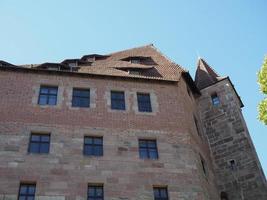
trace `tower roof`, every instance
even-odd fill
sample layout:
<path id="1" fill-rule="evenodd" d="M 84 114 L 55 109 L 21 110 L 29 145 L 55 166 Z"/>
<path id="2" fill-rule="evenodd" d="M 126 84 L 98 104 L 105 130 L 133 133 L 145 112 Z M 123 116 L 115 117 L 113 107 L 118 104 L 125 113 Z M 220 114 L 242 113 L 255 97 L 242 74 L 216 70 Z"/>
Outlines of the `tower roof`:
<path id="1" fill-rule="evenodd" d="M 216 73 L 212 67 L 208 65 L 208 64 L 203 58 L 199 58 L 197 62 L 197 68 L 195 78 L 195 82 L 198 88 L 201 89 L 202 89 L 211 85 L 217 82 L 223 78 L 224 77 L 222 77 Z"/>

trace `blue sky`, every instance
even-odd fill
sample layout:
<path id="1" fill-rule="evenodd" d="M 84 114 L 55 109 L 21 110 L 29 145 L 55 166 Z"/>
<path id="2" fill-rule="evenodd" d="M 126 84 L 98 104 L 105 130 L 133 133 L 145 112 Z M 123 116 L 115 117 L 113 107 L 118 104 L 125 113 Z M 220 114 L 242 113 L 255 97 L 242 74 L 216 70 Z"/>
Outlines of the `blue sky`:
<path id="1" fill-rule="evenodd" d="M 44 1 L 28 0 L 0 0 L 0 59 L 16 64 L 24 64 L 61 61 L 66 58 L 73 58 L 80 57 L 85 54 L 96 53 L 107 53 L 120 50 L 152 43 L 170 58 L 188 69 L 193 77 L 195 72 L 197 55 L 203 57 L 220 75 L 229 75 L 244 103 L 243 113 L 260 160 L 266 175 L 267 173 L 267 128 L 257 120 L 257 104 L 264 96 L 260 94 L 256 79 L 256 74 L 262 64 L 264 55 L 267 54 L 267 0 L 227 0 L 221 1 L 217 0 L 203 0 L 199 1 L 193 0 L 166 0 L 162 1 L 150 0 L 138 0 L 132 1 L 128 0 L 75 0 L 71 1 L 65 0 L 48 0 Z"/>

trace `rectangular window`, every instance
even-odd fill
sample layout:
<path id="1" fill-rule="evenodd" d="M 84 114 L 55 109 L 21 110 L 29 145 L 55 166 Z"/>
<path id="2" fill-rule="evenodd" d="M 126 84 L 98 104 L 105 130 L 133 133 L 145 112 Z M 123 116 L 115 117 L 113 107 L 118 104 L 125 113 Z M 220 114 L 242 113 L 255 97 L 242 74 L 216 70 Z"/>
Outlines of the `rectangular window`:
<path id="1" fill-rule="evenodd" d="M 89 185 L 88 188 L 88 196 L 87 200 L 104 200 L 104 196 L 103 185 Z"/>
<path id="2" fill-rule="evenodd" d="M 38 103 L 40 105 L 56 105 L 57 103 L 57 99 L 58 87 L 46 86 L 41 86 L 40 89 Z"/>
<path id="3" fill-rule="evenodd" d="M 36 184 L 27 184 L 21 183 L 20 186 L 19 191 L 18 200 L 34 200 L 35 198 L 35 196 Z"/>
<path id="4" fill-rule="evenodd" d="M 125 96 L 124 92 L 116 91 L 111 91 L 111 109 L 120 110 L 125 110 Z"/>
<path id="5" fill-rule="evenodd" d="M 73 88 L 72 105 L 74 107 L 90 107 L 90 89 L 83 89 Z"/>
<path id="6" fill-rule="evenodd" d="M 219 105 L 220 104 L 220 100 L 217 94 L 218 93 L 213 93 L 211 96 L 213 106 L 214 105 Z"/>
<path id="7" fill-rule="evenodd" d="M 139 142 L 139 154 L 141 159 L 158 159 L 158 155 L 157 146 L 156 140 L 146 140 L 140 139 Z"/>
<path id="8" fill-rule="evenodd" d="M 50 134 L 34 134 L 32 133 L 30 138 L 30 142 L 28 152 L 31 153 L 49 153 L 50 141 Z"/>
<path id="9" fill-rule="evenodd" d="M 102 156 L 103 154 L 103 137 L 99 137 L 85 136 L 84 139 L 84 155 L 95 156 Z"/>
<path id="10" fill-rule="evenodd" d="M 154 200 L 168 200 L 168 192 L 166 187 L 153 187 L 154 196 Z"/>
<path id="11" fill-rule="evenodd" d="M 137 93 L 138 108 L 139 112 L 152 112 L 151 102 L 150 98 L 150 94 L 144 93 Z"/>

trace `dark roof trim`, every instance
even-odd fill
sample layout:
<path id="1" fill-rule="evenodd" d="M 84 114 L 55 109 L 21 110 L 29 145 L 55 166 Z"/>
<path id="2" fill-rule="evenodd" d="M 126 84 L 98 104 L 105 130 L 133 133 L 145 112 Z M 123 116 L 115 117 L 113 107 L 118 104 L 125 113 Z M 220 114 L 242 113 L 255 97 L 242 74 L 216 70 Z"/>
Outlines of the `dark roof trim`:
<path id="1" fill-rule="evenodd" d="M 107 55 L 93 54 L 88 54 L 90 55 L 86 55 L 82 56 L 80 60 L 84 60 L 88 58 L 94 58 L 92 57 L 99 58 L 104 58 L 102 59 L 110 57 Z"/>
<path id="2" fill-rule="evenodd" d="M 189 86 L 193 93 L 200 95 L 201 95 L 201 93 L 197 87 L 191 76 L 189 72 L 182 72 L 182 75 L 185 80 Z"/>
<path id="3" fill-rule="evenodd" d="M 122 76 L 110 75 L 102 74 L 84 73 L 78 72 L 62 71 L 50 70 L 35 68 L 26 68 L 17 66 L 13 67 L 6 66 L 4 67 L 0 67 L 0 70 L 5 71 L 13 71 L 29 73 L 33 73 L 50 74 L 66 76 L 77 76 L 86 78 L 87 77 L 92 77 L 107 78 L 112 79 L 110 78 L 119 79 L 125 80 L 130 79 L 137 81 L 150 82 L 162 82 L 166 83 L 173 84 L 178 82 L 178 80 L 173 80 L 159 79 L 146 77 L 142 77 L 126 76 L 128 77 Z"/>

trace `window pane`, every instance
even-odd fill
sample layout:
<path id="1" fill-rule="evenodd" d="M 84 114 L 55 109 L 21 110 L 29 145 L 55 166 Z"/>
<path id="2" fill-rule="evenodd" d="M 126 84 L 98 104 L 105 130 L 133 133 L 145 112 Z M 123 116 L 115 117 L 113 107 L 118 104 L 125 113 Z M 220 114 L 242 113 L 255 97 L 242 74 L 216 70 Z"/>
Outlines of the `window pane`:
<path id="1" fill-rule="evenodd" d="M 40 145 L 40 153 L 49 153 L 49 143 L 43 143 L 41 144 Z"/>
<path id="2" fill-rule="evenodd" d="M 78 89 L 73 89 L 73 96 L 76 97 L 84 97 L 89 98 L 90 96 L 90 90 Z"/>
<path id="3" fill-rule="evenodd" d="M 94 144 L 102 145 L 102 138 L 94 138 Z"/>
<path id="4" fill-rule="evenodd" d="M 89 99 L 89 98 L 74 97 L 73 96 L 72 105 L 74 107 L 89 107 L 90 102 Z"/>
<path id="5" fill-rule="evenodd" d="M 157 159 L 158 158 L 158 154 L 156 149 L 150 149 L 149 152 L 149 157 L 152 159 Z"/>
<path id="6" fill-rule="evenodd" d="M 40 136 L 38 135 L 33 135 L 32 133 L 31 137 L 31 141 L 40 141 Z"/>
<path id="7" fill-rule="evenodd" d="M 27 200 L 34 200 L 35 197 L 33 196 L 29 196 L 28 195 Z"/>
<path id="8" fill-rule="evenodd" d="M 112 100 L 111 104 L 111 108 L 114 109 L 121 110 L 125 110 L 125 102 L 124 101 L 116 100 Z"/>
<path id="9" fill-rule="evenodd" d="M 94 150 L 93 146 L 89 145 L 85 145 L 84 150 L 84 154 L 87 155 L 94 155 L 93 152 L 94 154 Z"/>
<path id="10" fill-rule="evenodd" d="M 95 194 L 95 189 L 91 187 L 89 187 L 88 192 L 88 196 L 93 197 Z"/>
<path id="11" fill-rule="evenodd" d="M 103 154 L 103 147 L 101 146 L 95 146 L 94 149 L 94 155 L 98 156 L 102 156 Z"/>
<path id="12" fill-rule="evenodd" d="M 111 94 L 111 99 L 124 100 L 124 92 L 118 92 L 112 91 Z"/>
<path id="13" fill-rule="evenodd" d="M 87 144 L 93 144 L 93 138 L 91 137 L 85 137 L 84 139 L 84 143 Z"/>
<path id="14" fill-rule="evenodd" d="M 21 186 L 20 189 L 20 194 L 26 194 L 27 192 L 27 186 Z"/>
<path id="15" fill-rule="evenodd" d="M 139 150 L 140 158 L 148 158 L 148 154 L 146 149 L 141 149 Z"/>
<path id="16" fill-rule="evenodd" d="M 39 98 L 38 104 L 41 105 L 46 105 L 47 103 L 47 96 L 45 95 L 40 95 Z"/>
<path id="17" fill-rule="evenodd" d="M 52 87 L 54 88 L 50 87 L 49 90 L 49 94 L 52 94 L 57 95 L 58 88 L 56 87 Z"/>
<path id="18" fill-rule="evenodd" d="M 98 187 L 97 189 L 96 187 L 96 196 L 98 197 L 102 197 L 103 196 L 103 192 L 102 188 Z"/>
<path id="19" fill-rule="evenodd" d="M 154 141 L 148 141 L 148 147 L 152 148 L 156 148 L 156 142 Z"/>
<path id="20" fill-rule="evenodd" d="M 26 197 L 25 196 L 21 196 L 20 195 L 19 200 L 26 200 Z"/>
<path id="21" fill-rule="evenodd" d="M 41 141 L 44 142 L 49 142 L 50 140 L 50 136 L 48 135 L 42 135 L 41 137 Z"/>
<path id="22" fill-rule="evenodd" d="M 160 189 L 154 188 L 154 197 L 156 198 L 160 198 L 160 194 L 159 190 Z"/>
<path id="23" fill-rule="evenodd" d="M 35 186 L 29 186 L 28 189 L 28 194 L 33 195 L 35 194 Z"/>
<path id="24" fill-rule="evenodd" d="M 40 89 L 40 93 L 43 94 L 48 94 L 48 88 L 44 87 L 41 87 Z"/>
<path id="25" fill-rule="evenodd" d="M 147 141 L 145 140 L 139 140 L 139 146 L 142 147 L 147 147 Z"/>
<path id="26" fill-rule="evenodd" d="M 160 190 L 160 194 L 162 198 L 167 198 L 167 190 L 163 188 Z"/>
<path id="27" fill-rule="evenodd" d="M 56 105 L 57 101 L 57 96 L 49 96 L 48 103 L 48 105 Z"/>
<path id="28" fill-rule="evenodd" d="M 32 153 L 39 153 L 39 143 L 30 143 L 30 145 L 29 152 Z"/>

